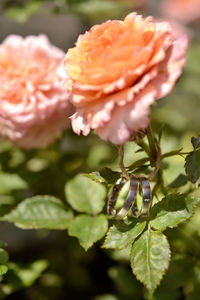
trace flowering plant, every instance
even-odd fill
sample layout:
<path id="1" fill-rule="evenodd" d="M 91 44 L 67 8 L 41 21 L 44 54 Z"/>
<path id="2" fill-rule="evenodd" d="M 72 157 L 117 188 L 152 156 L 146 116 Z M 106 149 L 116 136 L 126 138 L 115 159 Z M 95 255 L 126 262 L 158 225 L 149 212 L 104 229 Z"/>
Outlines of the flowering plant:
<path id="1" fill-rule="evenodd" d="M 72 117 L 72 126 L 75 132 L 80 134 L 81 130 L 85 136 L 93 129 L 102 139 L 110 141 L 115 144 L 122 144 L 131 138 L 138 131 L 147 127 L 149 122 L 150 105 L 157 99 L 163 97 L 170 92 L 177 79 L 180 75 L 185 61 L 185 54 L 187 46 L 187 36 L 182 36 L 178 38 L 174 38 L 173 28 L 166 22 L 154 22 L 152 18 L 143 19 L 142 17 L 132 13 L 126 17 L 124 21 L 109 21 L 101 25 L 94 26 L 90 31 L 85 34 L 80 36 L 75 48 L 69 50 L 65 58 L 65 67 L 70 79 L 67 84 L 68 91 L 71 92 L 71 101 L 77 109 L 76 113 Z"/>
<path id="2" fill-rule="evenodd" d="M 94 26 L 84 34 L 80 35 L 74 48 L 69 49 L 65 57 L 63 51 L 52 45 L 44 35 L 27 37 L 11 36 L 4 40 L 0 46 L 0 198 L 0 219 L 3 224 L 0 228 L 1 238 L 7 241 L 10 259 L 6 250 L 6 243 L 0 242 L 0 298 L 13 293 L 13 298 L 26 290 L 28 299 L 70 299 L 120 300 L 145 299 L 180 299 L 183 295 L 188 300 L 199 298 L 199 247 L 199 202 L 200 154 L 199 115 L 198 60 L 199 54 L 198 43 L 189 47 L 188 61 L 186 65 L 187 36 L 166 21 L 156 21 L 152 17 L 144 18 L 132 12 L 123 21 L 115 20 Z M 68 115 L 71 115 L 72 129 L 64 130 L 69 123 Z M 23 264 L 13 263 L 15 259 L 21 262 L 23 257 Z M 68 7 L 77 5 L 71 0 Z M 57 5 L 63 7 L 63 2 L 56 1 Z M 62 137 L 51 144 L 62 133 Z M 19 231 L 16 227 L 29 230 Z M 184 74 L 177 83 L 184 68 Z M 164 101 L 156 101 L 166 96 Z M 15 227 L 9 227 L 9 223 L 13 223 Z"/>

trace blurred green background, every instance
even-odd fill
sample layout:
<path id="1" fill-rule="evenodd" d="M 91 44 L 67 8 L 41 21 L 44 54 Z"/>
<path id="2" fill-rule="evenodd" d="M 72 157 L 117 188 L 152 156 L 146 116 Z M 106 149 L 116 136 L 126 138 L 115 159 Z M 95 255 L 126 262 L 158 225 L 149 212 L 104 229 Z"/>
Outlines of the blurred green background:
<path id="1" fill-rule="evenodd" d="M 79 246 L 77 239 L 69 237 L 65 231 L 27 230 L 18 229 L 10 224 L 1 223 L 0 230 L 0 239 L 7 242 L 7 249 L 10 255 L 9 271 L 0 281 L 0 299 L 41 300 L 67 299 L 72 300 L 123 300 L 142 299 L 143 287 L 136 280 L 132 274 L 128 263 L 128 251 L 108 251 L 101 249 L 99 243 L 86 252 Z M 24 151 L 2 140 L 0 144 L 0 203 L 5 210 L 9 210 L 9 206 L 17 203 L 28 197 L 38 194 L 45 194 L 54 195 L 65 201 L 64 188 L 66 182 L 77 173 L 95 171 L 107 166 L 114 170 L 118 170 L 118 148 L 102 141 L 93 134 L 87 137 L 77 136 L 70 130 L 64 132 L 62 138 L 46 149 L 39 150 Z M 33 0 L 0 0 L 0 42 L 10 34 L 18 34 L 24 36 L 45 33 L 53 44 L 65 50 L 73 46 L 79 34 L 84 32 L 94 24 L 110 19 L 122 19 L 128 12 L 136 11 L 145 15 L 151 14 L 158 18 L 162 18 L 159 8 L 160 1 L 142 1 L 70 0 L 41 1 Z M 200 24 L 188 24 L 184 29 L 190 34 L 190 43 L 187 63 L 183 75 L 170 95 L 156 103 L 152 108 L 152 125 L 157 134 L 163 126 L 162 151 L 165 152 L 183 147 L 185 151 L 190 151 L 192 147 L 190 141 L 191 136 L 197 136 L 200 132 Z M 168 233 L 175 255 L 168 274 L 162 284 L 162 292 L 158 289 L 154 299 L 185 299 L 184 293 L 190 290 L 192 279 L 194 282 L 194 269 L 190 272 L 190 265 L 200 256 L 199 252 L 200 246 L 199 234 L 195 230 L 200 224 L 200 220 L 194 216 L 189 225 L 183 225 L 176 230 Z M 166 160 L 167 170 L 165 174 L 165 179 L 168 184 L 182 171 L 184 173 L 184 162 L 181 157 L 177 156 Z M 133 154 L 138 148 L 131 142 L 126 145 L 125 161 L 127 165 L 135 161 L 140 154 Z M 200 278 L 200 268 L 199 264 L 194 264 L 196 273 Z M 184 255 L 189 252 L 191 261 L 185 260 Z M 197 239 L 189 240 L 194 234 Z M 183 240 L 187 241 L 183 246 Z M 192 242 L 193 249 L 190 248 Z"/>

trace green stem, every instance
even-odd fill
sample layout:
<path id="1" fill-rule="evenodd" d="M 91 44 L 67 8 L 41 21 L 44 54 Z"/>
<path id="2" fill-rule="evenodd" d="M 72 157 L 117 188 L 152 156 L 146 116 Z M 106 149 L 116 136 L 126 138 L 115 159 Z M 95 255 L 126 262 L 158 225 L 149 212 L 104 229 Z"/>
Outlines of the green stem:
<path id="1" fill-rule="evenodd" d="M 154 162 L 154 165 L 155 167 L 151 174 L 149 175 L 148 179 L 151 180 L 152 180 L 159 170 L 160 168 L 161 155 L 161 151 L 159 143 L 155 137 L 155 144 L 157 148 L 156 153 L 156 158 Z"/>
<path id="2" fill-rule="evenodd" d="M 130 178 L 130 176 L 126 170 L 126 168 L 125 168 L 123 160 L 124 160 L 124 145 L 120 145 L 119 155 L 120 157 L 120 166 L 122 173 L 125 178 L 129 180 Z"/>
<path id="3" fill-rule="evenodd" d="M 161 158 L 162 159 L 173 156 L 177 155 L 182 156 L 182 155 L 186 155 L 190 154 L 190 152 L 180 152 L 177 150 L 173 150 L 175 151 L 171 151 L 167 153 L 164 153 Z M 181 149 L 179 150 L 181 151 Z"/>
<path id="4" fill-rule="evenodd" d="M 151 180 L 152 180 L 159 170 L 160 166 L 161 155 L 161 151 L 160 146 L 158 141 L 154 135 L 152 131 L 150 124 L 146 131 L 147 135 L 147 137 L 149 144 L 149 157 L 152 168 L 153 166 L 154 168 L 153 172 L 149 175 L 148 179 Z"/>
<path id="5" fill-rule="evenodd" d="M 149 143 L 150 153 L 150 161 L 152 166 L 154 165 L 157 157 L 157 150 L 155 142 L 155 138 L 152 131 L 150 124 L 149 127 L 147 129 L 147 138 Z"/>
<path id="6" fill-rule="evenodd" d="M 141 147 L 144 151 L 145 152 L 146 152 L 148 156 L 150 155 L 149 148 L 147 144 L 142 140 L 135 142 L 137 145 Z"/>

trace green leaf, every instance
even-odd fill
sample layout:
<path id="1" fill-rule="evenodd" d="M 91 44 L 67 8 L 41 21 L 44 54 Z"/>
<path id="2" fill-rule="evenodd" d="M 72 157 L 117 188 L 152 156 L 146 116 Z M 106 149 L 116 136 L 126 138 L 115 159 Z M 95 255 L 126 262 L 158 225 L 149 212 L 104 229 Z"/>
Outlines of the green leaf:
<path id="1" fill-rule="evenodd" d="M 65 187 L 65 194 L 67 199 L 69 203 L 73 208 L 74 209 L 80 212 L 85 212 L 91 214 L 96 214 L 102 211 L 104 204 L 104 200 L 106 195 L 106 191 L 105 187 L 101 184 L 95 182 L 90 179 L 85 177 L 81 175 L 78 175 L 69 181 L 68 181 Z"/>
<path id="2" fill-rule="evenodd" d="M 129 166 L 128 167 L 129 170 L 133 170 L 139 167 L 144 166 L 145 163 L 149 161 L 149 158 L 145 157 L 145 158 L 140 159 L 133 163 Z"/>
<path id="3" fill-rule="evenodd" d="M 191 142 L 193 146 L 194 150 L 198 148 L 199 146 L 200 148 L 200 135 L 199 137 L 195 137 L 197 138 L 193 137 L 191 138 Z"/>
<path id="4" fill-rule="evenodd" d="M 101 239 L 105 234 L 107 230 L 108 223 L 105 215 L 101 214 L 102 215 L 94 216 L 80 215 L 75 218 L 70 224 L 69 229 L 69 235 L 73 236 L 78 238 L 81 245 L 86 251 L 97 241 Z"/>
<path id="5" fill-rule="evenodd" d="M 176 177 L 178 178 L 175 178 L 175 180 L 169 184 L 169 187 L 176 188 L 180 187 L 184 185 L 188 182 L 188 180 L 187 176 L 183 175 L 185 174 L 181 174 Z"/>
<path id="6" fill-rule="evenodd" d="M 8 251 L 3 250 L 5 249 L 0 248 L 0 264 L 3 265 L 1 264 L 6 264 L 8 262 L 9 256 L 7 252 Z"/>
<path id="7" fill-rule="evenodd" d="M 199 199 L 194 197 L 183 194 L 171 194 L 162 199 L 161 201 L 155 204 L 151 210 L 150 217 L 151 221 L 150 222 L 152 227 L 153 227 L 158 230 L 165 230 L 167 227 L 171 228 L 175 227 L 180 223 L 185 221 L 192 216 L 193 211 L 194 207 L 199 201 Z"/>
<path id="8" fill-rule="evenodd" d="M 107 182 L 102 176 L 101 177 L 99 172 L 98 172 L 90 172 L 92 173 L 87 173 L 89 174 L 85 173 L 81 175 L 84 176 L 88 178 L 97 183 L 107 183 Z"/>
<path id="9" fill-rule="evenodd" d="M 104 167 L 106 168 L 102 168 L 99 172 L 101 176 L 105 179 L 107 183 L 112 184 L 116 183 L 116 182 L 120 177 L 121 173 L 120 175 L 120 172 L 112 171 L 111 169 Z"/>
<path id="10" fill-rule="evenodd" d="M 11 205 L 16 204 L 16 201 L 14 197 L 10 195 L 7 195 L 3 194 L 5 195 L 0 195 L 0 206 L 5 205 L 9 205 L 7 206 Z"/>
<path id="11" fill-rule="evenodd" d="M 131 266 L 134 274 L 136 275 L 137 279 L 141 281 L 147 288 L 152 295 L 154 291 L 159 284 L 165 272 L 168 267 L 170 258 L 170 250 L 168 242 L 166 237 L 160 232 L 149 229 L 143 233 L 134 243 L 131 250 Z"/>
<path id="12" fill-rule="evenodd" d="M 190 180 L 194 183 L 199 179 L 200 175 L 200 150 L 199 150 L 191 152 L 186 158 L 185 167 L 185 168 L 187 175 L 188 175 Z"/>
<path id="13" fill-rule="evenodd" d="M 110 228 L 107 234 L 106 238 L 102 247 L 105 248 L 112 248 L 121 249 L 128 246 L 131 242 L 132 242 L 141 234 L 144 229 L 146 225 L 146 221 L 140 221 L 137 219 L 131 219 L 133 220 L 128 220 L 116 222 L 116 224 L 111 227 Z"/>
<path id="14" fill-rule="evenodd" d="M 27 188 L 27 184 L 20 176 L 16 174 L 5 173 L 1 172 L 3 173 L 0 173 L 0 193 L 5 193 L 10 192 L 14 190 L 19 190 Z"/>
<path id="15" fill-rule="evenodd" d="M 175 150 L 165 153 L 161 156 L 161 159 L 165 159 L 164 158 L 176 155 L 179 155 L 183 148 L 182 148 Z"/>
<path id="16" fill-rule="evenodd" d="M 17 273 L 20 279 L 23 283 L 24 286 L 27 287 L 31 286 L 35 281 L 48 266 L 48 262 L 45 260 L 37 260 L 30 264 L 31 265 L 27 268 L 19 268 L 21 269 L 17 270 Z"/>
<path id="17" fill-rule="evenodd" d="M 7 246 L 7 243 L 1 240 L 0 241 L 0 247 L 4 247 Z"/>
<path id="18" fill-rule="evenodd" d="M 1 276 L 7 273 L 8 269 L 9 268 L 5 265 L 0 265 L 0 274 Z"/>
<path id="19" fill-rule="evenodd" d="M 20 266 L 15 263 L 12 262 L 8 263 L 9 272 L 8 275 L 4 280 L 0 287 L 6 295 L 8 295 L 16 291 L 29 287 L 40 277 L 42 272 L 48 267 L 48 262 L 45 260 L 37 260 L 30 264 L 25 267 Z"/>
<path id="20" fill-rule="evenodd" d="M 5 249 L 0 248 L 0 276 L 6 274 L 8 270 L 8 268 L 5 264 L 7 263 L 9 259 L 9 255 L 8 255 L 7 251 L 3 250 Z M 3 246 L 3 245 L 4 244 L 0 245 Z"/>
<path id="21" fill-rule="evenodd" d="M 50 196 L 37 196 L 30 198 L 28 198 L 22 202 L 14 209 L 8 214 L 0 218 L 1 220 L 15 223 L 17 227 L 25 228 L 29 229 L 29 228 L 33 229 L 37 228 L 37 229 L 41 228 L 52 229 L 64 229 L 68 228 L 69 223 L 73 216 L 72 212 L 65 207 L 60 200 L 54 197 Z"/>

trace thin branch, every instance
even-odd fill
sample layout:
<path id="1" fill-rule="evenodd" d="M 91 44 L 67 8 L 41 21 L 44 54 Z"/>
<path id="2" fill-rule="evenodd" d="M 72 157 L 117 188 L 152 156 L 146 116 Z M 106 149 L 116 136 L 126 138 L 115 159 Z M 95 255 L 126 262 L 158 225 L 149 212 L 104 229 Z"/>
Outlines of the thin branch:
<path id="1" fill-rule="evenodd" d="M 120 167 L 123 175 L 126 179 L 130 180 L 130 176 L 126 170 L 126 168 L 125 168 L 123 160 L 124 160 L 124 145 L 120 145 L 120 149 L 119 153 L 120 157 Z"/>
<path id="2" fill-rule="evenodd" d="M 155 138 L 150 125 L 149 126 L 146 131 L 147 137 L 149 144 L 150 154 L 149 156 L 152 166 L 154 165 L 154 162 L 157 156 L 157 151 L 156 147 Z"/>
<path id="3" fill-rule="evenodd" d="M 152 180 L 155 176 L 159 170 L 160 166 L 161 156 L 161 151 L 160 146 L 158 140 L 154 137 L 155 144 L 157 149 L 156 150 L 156 158 L 155 167 L 151 174 L 149 175 L 148 180 Z"/>

